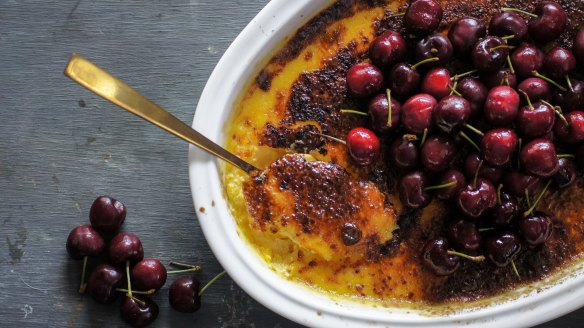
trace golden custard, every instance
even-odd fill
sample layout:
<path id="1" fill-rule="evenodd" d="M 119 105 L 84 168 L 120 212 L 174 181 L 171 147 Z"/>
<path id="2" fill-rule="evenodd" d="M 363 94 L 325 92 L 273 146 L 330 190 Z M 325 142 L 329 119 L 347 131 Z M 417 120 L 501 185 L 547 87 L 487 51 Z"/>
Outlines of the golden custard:
<path id="1" fill-rule="evenodd" d="M 270 268 L 287 278 L 331 296 L 370 301 L 381 305 L 444 304 L 463 301 L 472 301 L 495 295 L 524 283 L 545 278 L 580 259 L 584 245 L 584 200 L 575 196 L 584 192 L 584 181 L 579 181 L 561 192 L 548 193 L 540 207 L 555 216 L 553 236 L 540 250 L 523 249 L 515 261 L 522 278 L 517 278 L 510 267 L 498 268 L 491 264 L 462 261 L 460 269 L 451 276 L 437 277 L 422 266 L 419 256 L 425 241 L 433 237 L 445 235 L 444 221 L 450 213 L 443 203 L 435 201 L 422 211 L 404 211 L 393 190 L 395 174 L 384 165 L 388 161 L 383 158 L 375 165 L 365 168 L 357 166 L 350 161 L 344 145 L 319 137 L 318 132 L 342 139 L 351 128 L 365 125 L 366 117 L 342 114 L 339 109 L 360 106 L 346 97 L 345 74 L 350 66 L 366 58 L 370 40 L 388 28 L 404 32 L 399 17 L 392 16 L 404 7 L 404 1 L 358 1 L 340 0 L 316 16 L 277 51 L 244 91 L 227 128 L 226 148 L 265 171 L 250 176 L 232 166 L 226 165 L 223 178 L 228 201 L 242 236 Z M 471 2 L 449 0 L 441 2 L 444 8 L 443 31 L 457 18 L 468 15 L 487 21 L 504 1 L 479 0 Z M 577 0 L 566 5 L 571 24 L 560 42 L 567 46 L 575 28 L 581 25 L 584 2 Z M 363 235 L 355 246 L 345 246 L 341 241 L 341 231 L 346 224 L 359 224 Z M 507 5 L 528 10 L 534 9 L 531 1 L 507 1 Z M 303 157 L 286 154 L 305 153 Z"/>

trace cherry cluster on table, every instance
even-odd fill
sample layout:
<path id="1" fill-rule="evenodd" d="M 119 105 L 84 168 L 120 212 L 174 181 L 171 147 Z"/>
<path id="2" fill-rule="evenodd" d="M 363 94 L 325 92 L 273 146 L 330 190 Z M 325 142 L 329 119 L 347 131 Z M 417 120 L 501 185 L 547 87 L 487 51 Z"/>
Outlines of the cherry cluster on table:
<path id="1" fill-rule="evenodd" d="M 347 94 L 368 110 L 342 109 L 342 113 L 348 115 L 358 114 L 368 116 L 368 126 L 352 129 L 344 141 L 351 159 L 358 165 L 367 166 L 375 164 L 381 156 L 382 144 L 386 145 L 389 168 L 399 173 L 397 188 L 402 205 L 411 210 L 425 208 L 434 197 L 453 205 L 456 219 L 448 221 L 445 236 L 428 240 L 421 256 L 423 263 L 438 276 L 455 272 L 463 258 L 474 261 L 488 260 L 499 268 L 510 264 L 518 275 L 513 260 L 524 246 L 535 250 L 549 240 L 553 230 L 553 217 L 535 209 L 548 187 L 563 188 L 574 182 L 580 168 L 584 167 L 584 82 L 575 79 L 584 67 L 584 27 L 573 36 L 573 49 L 566 49 L 553 42 L 566 30 L 567 18 L 563 8 L 555 2 L 544 1 L 537 4 L 533 13 L 513 8 L 503 8 L 492 16 L 488 25 L 476 18 L 464 17 L 455 21 L 445 35 L 436 32 L 444 12 L 437 0 L 412 0 L 404 13 L 394 15 L 403 17 L 404 35 L 392 30 L 384 31 L 370 43 L 367 59 L 350 67 L 346 76 Z M 464 69 L 452 76 L 446 66 L 455 61 Z"/>
<path id="2" fill-rule="evenodd" d="M 124 204 L 108 196 L 100 196 L 93 203 L 90 210 L 90 224 L 82 225 L 74 228 L 70 233 L 67 240 L 66 247 L 68 253 L 72 259 L 83 260 L 83 265 L 81 281 L 79 292 L 83 294 L 87 291 L 92 298 L 99 303 L 106 304 L 111 304 L 118 298 L 118 294 L 124 294 L 120 309 L 121 318 L 127 323 L 135 327 L 143 327 L 149 325 L 157 318 L 159 311 L 158 304 L 146 295 L 153 295 L 164 286 L 167 279 L 167 274 L 192 272 L 200 270 L 199 266 L 170 262 L 182 270 L 167 271 L 165 267 L 158 259 L 150 258 L 144 259 L 144 253 L 141 241 L 136 235 L 128 232 L 122 232 L 116 233 L 125 220 L 127 211 Z M 202 288 L 198 279 L 192 275 L 181 277 L 174 281 L 169 288 L 169 301 L 172 308 L 180 312 L 189 313 L 197 311 L 201 305 L 201 296 L 205 289 L 224 272 L 217 276 Z M 106 263 L 98 264 L 90 273 L 86 283 L 85 279 L 88 257 L 105 260 Z M 108 244 L 102 235 L 107 237 L 114 234 Z"/>

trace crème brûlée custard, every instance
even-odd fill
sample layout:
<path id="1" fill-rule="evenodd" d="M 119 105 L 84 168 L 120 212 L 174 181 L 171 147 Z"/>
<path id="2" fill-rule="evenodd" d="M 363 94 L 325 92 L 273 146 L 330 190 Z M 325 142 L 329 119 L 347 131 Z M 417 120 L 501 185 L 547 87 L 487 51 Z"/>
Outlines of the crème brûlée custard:
<path id="1" fill-rule="evenodd" d="M 408 5 L 405 1 L 357 1 L 339 0 L 315 16 L 276 50 L 242 92 L 227 127 L 226 148 L 264 171 L 249 174 L 229 165 L 225 166 L 223 179 L 229 204 L 241 235 L 270 269 L 288 279 L 334 298 L 357 300 L 380 306 L 450 306 L 472 302 L 478 306 L 482 302 L 542 280 L 563 276 L 565 269 L 581 263 L 584 247 L 584 182 L 579 178 L 562 189 L 549 177 L 514 174 L 521 161 L 518 154 L 510 157 L 512 163 L 493 168 L 479 159 L 475 171 L 500 174 L 488 184 L 498 190 L 487 211 L 478 219 L 463 215 L 456 201 L 436 199 L 415 209 L 407 205 L 399 194 L 400 179 L 409 171 L 395 167 L 389 147 L 395 140 L 406 136 L 410 144 L 419 145 L 428 139 L 437 144 L 442 138 L 434 128 L 418 134 L 407 127 L 377 133 L 381 145 L 380 158 L 367 165 L 360 165 L 350 153 L 344 141 L 355 127 L 372 127 L 366 101 L 348 91 L 347 71 L 359 62 L 371 63 L 369 48 L 373 40 L 387 30 L 398 31 L 408 43 L 407 54 L 403 61 L 412 64 L 418 61 L 413 54 L 416 42 L 424 37 L 410 33 L 403 22 Z M 507 1 L 479 0 L 473 1 L 441 0 L 443 16 L 435 33 L 446 36 L 452 24 L 461 17 L 472 16 L 488 27 L 492 16 L 507 7 L 534 13 L 537 3 L 521 0 Z M 450 260 L 455 270 L 442 274 L 429 268 L 422 253 L 429 241 L 438 238 L 452 239 L 452 225 L 463 218 L 470 230 L 465 238 L 479 247 L 447 246 L 472 258 L 445 253 L 440 265 L 447 266 Z M 526 41 L 547 52 L 557 44 L 571 50 L 574 37 L 584 22 L 584 2 L 577 0 L 558 1 L 567 14 L 567 25 L 559 37 L 544 44 L 527 37 Z M 545 236 L 545 244 L 530 239 L 527 233 L 521 234 L 520 222 L 534 213 L 551 218 L 550 233 Z M 440 66 L 447 68 L 456 83 L 455 75 L 470 71 L 471 76 L 482 82 L 487 73 L 473 71 L 470 55 L 460 55 L 455 48 L 453 57 Z M 501 205 L 501 193 L 511 194 L 519 209 L 515 219 L 505 224 L 491 220 L 494 205 Z M 449 162 L 449 168 L 464 167 L 465 158 L 474 151 L 471 144 L 454 132 L 443 133 L 454 142 L 457 153 Z M 421 198 L 437 191 L 427 188 L 440 172 L 425 163 L 416 169 L 431 182 L 418 189 Z M 499 243 L 504 261 L 487 255 L 489 245 Z M 573 161 L 575 146 L 569 145 L 561 149 L 564 158 Z M 511 54 L 519 45 L 510 41 L 492 52 L 504 49 Z M 498 126 L 475 119 L 478 129 L 485 131 Z M 481 145 L 481 137 L 466 129 L 468 138 Z M 392 96 L 388 91 L 387 69 L 382 70 L 386 78 L 381 94 Z M 517 132 L 524 141 L 515 148 L 528 148 L 530 139 Z M 570 76 L 581 80 L 583 62 Z M 508 231 L 518 240 L 509 242 L 501 231 Z M 473 177 L 460 169 L 467 177 L 468 188 L 473 189 Z M 510 86 L 511 75 L 501 78 L 501 85 Z M 514 121 L 502 127 L 519 131 Z M 408 97 L 396 95 L 396 99 L 403 106 Z M 534 17 L 518 13 L 527 22 Z M 420 66 L 422 76 L 429 70 Z M 438 255 L 432 261 L 441 262 Z M 518 77 L 518 83 L 527 77 Z"/>

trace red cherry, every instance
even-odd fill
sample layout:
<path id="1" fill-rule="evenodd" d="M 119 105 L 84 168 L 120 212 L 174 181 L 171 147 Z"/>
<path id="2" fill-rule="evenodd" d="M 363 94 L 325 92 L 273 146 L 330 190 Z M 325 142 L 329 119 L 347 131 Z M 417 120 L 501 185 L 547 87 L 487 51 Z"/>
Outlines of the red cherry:
<path id="1" fill-rule="evenodd" d="M 498 86 L 490 90 L 487 96 L 483 110 L 485 118 L 491 124 L 499 126 L 508 125 L 514 121 L 518 112 L 520 101 L 518 93 L 510 87 L 506 86 Z"/>
<path id="2" fill-rule="evenodd" d="M 346 140 L 348 151 L 351 157 L 358 165 L 365 166 L 371 165 L 373 163 L 379 158 L 381 145 L 379 140 L 373 132 L 364 128 L 355 128 L 348 133 Z"/>
<path id="3" fill-rule="evenodd" d="M 541 50 L 535 46 L 530 44 L 523 44 L 513 52 L 510 57 L 513 65 L 517 74 L 520 78 L 524 78 L 531 77 L 533 71 L 540 71 L 543 66 L 545 55 Z"/>
<path id="4" fill-rule="evenodd" d="M 352 95 L 359 98 L 366 98 L 380 92 L 383 86 L 384 80 L 382 72 L 375 66 L 368 63 L 362 62 L 353 66 L 348 70 L 346 78 L 347 88 Z"/>
<path id="5" fill-rule="evenodd" d="M 520 155 L 520 159 L 522 167 L 527 173 L 542 177 L 552 177 L 559 169 L 559 162 L 554 144 L 548 140 L 540 139 L 535 139 L 524 146 L 521 150 Z"/>
<path id="6" fill-rule="evenodd" d="M 563 120 L 557 119 L 554 128 L 554 133 L 557 138 L 562 141 L 568 143 L 575 143 L 584 142 L 584 112 L 580 111 L 572 111 L 564 115 L 568 125 Z"/>
<path id="7" fill-rule="evenodd" d="M 390 68 L 397 63 L 403 60 L 406 54 L 407 48 L 406 42 L 399 32 L 388 30 L 383 33 L 374 39 L 369 48 L 369 54 L 372 62 L 377 66 L 384 69 Z"/>
<path id="8" fill-rule="evenodd" d="M 456 148 L 453 140 L 445 136 L 432 136 L 427 138 L 421 149 L 421 157 L 423 166 L 430 172 L 438 172 L 443 171 L 448 168 L 453 159 L 456 154 Z"/>
<path id="9" fill-rule="evenodd" d="M 482 139 L 481 144 L 481 148 L 483 153 L 483 157 L 486 163 L 495 166 L 504 166 L 510 161 L 517 147 L 518 139 L 514 131 L 510 129 L 498 128 L 499 129 L 494 129 L 487 132 Z"/>
<path id="10" fill-rule="evenodd" d="M 528 29 L 531 38 L 541 43 L 546 43 L 555 39 L 565 30 L 567 23 L 567 17 L 562 7 L 557 3 L 549 1 L 544 1 L 537 4 L 535 8 L 535 14 L 539 17 L 529 22 Z"/>
<path id="11" fill-rule="evenodd" d="M 402 124 L 407 131 L 417 134 L 423 133 L 425 129 L 430 129 L 433 121 L 433 113 L 437 102 L 435 98 L 428 94 L 419 94 L 411 97 L 402 105 Z"/>
<path id="12" fill-rule="evenodd" d="M 451 78 L 450 74 L 448 70 L 444 68 L 434 68 L 427 73 L 422 79 L 421 84 L 421 91 L 430 95 L 439 100 L 451 93 Z"/>
<path id="13" fill-rule="evenodd" d="M 438 28 L 443 16 L 443 11 L 439 2 L 435 0 L 415 0 L 410 3 L 404 16 L 404 24 L 408 32 L 419 36 L 423 36 L 429 34 Z"/>

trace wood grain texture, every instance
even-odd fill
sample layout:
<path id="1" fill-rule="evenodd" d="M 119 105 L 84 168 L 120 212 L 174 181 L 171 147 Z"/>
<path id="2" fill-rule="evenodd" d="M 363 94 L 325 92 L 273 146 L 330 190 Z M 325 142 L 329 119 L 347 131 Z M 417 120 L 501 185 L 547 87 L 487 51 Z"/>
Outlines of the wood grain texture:
<path id="1" fill-rule="evenodd" d="M 222 270 L 210 250 L 199 228 L 188 185 L 187 164 L 187 145 L 89 93 L 63 76 L 62 71 L 71 52 L 81 54 L 111 71 L 186 122 L 192 121 L 198 98 L 212 70 L 230 43 L 268 0 L 147 0 L 57 1 L 35 0 L 2 0 L 0 4 L 0 321 L 0 327 L 124 327 L 116 305 L 102 306 L 76 293 L 81 263 L 69 260 L 64 247 L 68 232 L 75 226 L 87 222 L 89 208 L 94 198 L 102 194 L 109 194 L 123 201 L 128 206 L 128 216 L 123 229 L 141 236 L 147 257 L 159 258 L 165 262 L 174 259 L 204 265 L 201 280 L 206 281 Z M 154 297 L 160 306 L 160 316 L 153 327 L 298 327 L 255 302 L 227 277 L 219 280 L 205 295 L 201 312 L 190 315 L 178 314 L 168 307 L 166 288 Z M 584 319 L 584 310 L 579 310 L 541 327 L 577 327 Z"/>

